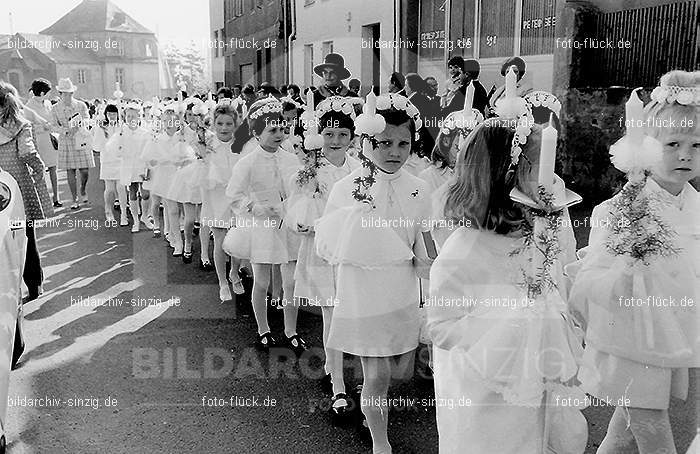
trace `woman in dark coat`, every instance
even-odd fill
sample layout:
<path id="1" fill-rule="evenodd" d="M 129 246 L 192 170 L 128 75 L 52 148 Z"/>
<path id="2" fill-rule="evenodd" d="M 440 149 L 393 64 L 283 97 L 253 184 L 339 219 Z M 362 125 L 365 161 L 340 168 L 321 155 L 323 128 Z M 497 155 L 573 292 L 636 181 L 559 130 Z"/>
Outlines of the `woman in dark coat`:
<path id="1" fill-rule="evenodd" d="M 26 217 L 27 251 L 23 279 L 29 290 L 28 301 L 37 298 L 41 292 L 43 277 L 36 241 L 34 227 L 34 222 L 53 216 L 53 208 L 50 196 L 44 179 L 45 167 L 37 151 L 32 134 L 31 123 L 22 116 L 22 107 L 16 89 L 10 84 L 0 81 L 0 168 L 11 174 L 18 184 L 23 198 Z"/>

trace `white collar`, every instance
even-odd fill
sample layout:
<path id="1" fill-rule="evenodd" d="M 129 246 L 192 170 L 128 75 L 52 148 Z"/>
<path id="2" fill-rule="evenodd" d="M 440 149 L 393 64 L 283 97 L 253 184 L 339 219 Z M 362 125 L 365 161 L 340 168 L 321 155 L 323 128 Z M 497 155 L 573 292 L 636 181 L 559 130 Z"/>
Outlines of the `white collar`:
<path id="1" fill-rule="evenodd" d="M 660 196 L 662 200 L 663 200 L 674 206 L 681 211 L 692 198 L 692 192 L 696 192 L 690 183 L 685 183 L 681 192 L 677 195 L 673 195 L 663 188 L 650 176 L 647 180 L 646 186 L 647 190 Z"/>
<path id="2" fill-rule="evenodd" d="M 392 182 L 400 178 L 404 171 L 402 167 L 397 171 L 393 173 L 387 173 L 378 168 L 377 169 L 376 177 L 377 181 L 383 181 Z"/>

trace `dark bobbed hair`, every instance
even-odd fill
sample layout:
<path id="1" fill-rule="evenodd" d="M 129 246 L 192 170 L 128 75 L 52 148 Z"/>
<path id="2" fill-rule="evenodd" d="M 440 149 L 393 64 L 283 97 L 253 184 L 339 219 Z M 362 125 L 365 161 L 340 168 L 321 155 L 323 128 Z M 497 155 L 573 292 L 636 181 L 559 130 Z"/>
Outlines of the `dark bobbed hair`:
<path id="1" fill-rule="evenodd" d="M 225 87 L 219 87 L 216 94 L 218 98 L 219 95 L 223 95 L 224 98 L 233 98 L 233 92 L 231 88 L 223 86 Z"/>
<path id="2" fill-rule="evenodd" d="M 447 65 L 450 66 L 456 66 L 460 68 L 463 72 L 465 67 L 464 62 L 464 58 L 461 56 L 452 56 L 448 61 Z"/>
<path id="3" fill-rule="evenodd" d="M 107 126 L 109 124 L 109 120 L 107 116 L 107 114 L 111 112 L 117 114 L 117 121 L 118 123 L 120 119 L 118 107 L 114 104 L 108 103 L 105 107 L 103 114 L 103 126 Z"/>
<path id="4" fill-rule="evenodd" d="M 390 82 L 395 86 L 399 88 L 399 89 L 403 89 L 405 85 L 405 77 L 399 72 L 393 72 L 390 78 Z"/>
<path id="5" fill-rule="evenodd" d="M 405 76 L 406 85 L 409 85 L 412 91 L 422 94 L 424 94 L 427 92 L 428 86 L 425 80 L 420 76 L 416 73 L 410 73 Z"/>
<path id="6" fill-rule="evenodd" d="M 41 96 L 51 91 L 51 86 L 50 82 L 46 79 L 42 78 L 39 78 L 34 80 L 33 79 L 30 90 L 35 96 Z"/>
<path id="7" fill-rule="evenodd" d="M 287 90 L 293 90 L 298 94 L 302 93 L 301 92 L 299 86 L 295 84 L 291 84 L 287 86 Z"/>
<path id="8" fill-rule="evenodd" d="M 472 79 L 478 79 L 480 72 L 480 65 L 477 59 L 469 59 L 464 61 L 464 69 L 466 74 Z"/>
<path id="9" fill-rule="evenodd" d="M 502 65 L 501 70 L 501 75 L 504 76 L 509 68 L 514 65 L 518 68 L 518 78 L 521 78 L 525 73 L 526 69 L 526 65 L 524 60 L 520 57 L 514 56 L 515 57 L 510 57 L 506 59 Z"/>
<path id="10" fill-rule="evenodd" d="M 376 113 L 383 116 L 387 125 L 400 126 L 408 123 L 408 127 L 411 135 L 411 153 L 416 153 L 418 150 L 418 144 L 416 140 L 416 125 L 414 120 L 403 110 L 398 110 L 393 107 L 389 109 L 383 110 L 377 110 Z M 376 148 L 376 141 L 373 140 L 373 144 Z"/>
<path id="11" fill-rule="evenodd" d="M 325 128 L 345 128 L 350 130 L 351 134 L 351 138 L 354 138 L 355 129 L 354 120 L 349 116 L 341 112 L 331 110 L 323 115 L 319 120 L 319 133 L 322 133 Z"/>
<path id="12" fill-rule="evenodd" d="M 298 109 L 297 105 L 291 102 L 287 101 L 283 101 L 282 104 L 282 105 L 283 112 L 292 111 L 290 110 Z"/>

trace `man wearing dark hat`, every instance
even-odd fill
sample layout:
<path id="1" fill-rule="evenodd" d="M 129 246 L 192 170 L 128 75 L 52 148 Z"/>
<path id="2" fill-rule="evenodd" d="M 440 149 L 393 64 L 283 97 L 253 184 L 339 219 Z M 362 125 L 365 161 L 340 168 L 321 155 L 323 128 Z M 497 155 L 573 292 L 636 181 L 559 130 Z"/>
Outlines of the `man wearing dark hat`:
<path id="1" fill-rule="evenodd" d="M 344 59 L 341 54 L 329 53 L 325 58 L 323 63 L 314 67 L 314 72 L 324 80 L 324 84 L 317 88 L 314 92 L 314 107 L 323 100 L 331 96 L 356 97 L 358 96 L 348 89 L 341 81 L 350 78 L 351 74 L 347 68 L 345 68 Z"/>
<path id="2" fill-rule="evenodd" d="M 513 67 L 517 78 L 516 90 L 517 96 L 522 97 L 533 90 L 532 85 L 528 79 L 524 77 L 526 68 L 526 64 L 522 58 L 516 56 L 514 57 L 509 57 L 503 64 L 501 70 L 501 74 L 504 78 L 509 68 Z M 490 97 L 489 101 L 492 111 L 495 106 L 497 101 L 505 96 L 505 80 L 504 84 L 496 89 Z"/>
<path id="3" fill-rule="evenodd" d="M 461 67 L 461 71 L 454 80 L 457 87 L 449 101 L 443 109 L 442 113 L 444 118 L 451 112 L 463 110 L 468 84 L 473 83 L 475 91 L 473 101 L 473 107 L 484 115 L 488 112 L 488 96 L 485 89 L 478 79 L 480 72 L 480 65 L 478 61 L 473 58 L 468 60 L 463 60 Z"/>

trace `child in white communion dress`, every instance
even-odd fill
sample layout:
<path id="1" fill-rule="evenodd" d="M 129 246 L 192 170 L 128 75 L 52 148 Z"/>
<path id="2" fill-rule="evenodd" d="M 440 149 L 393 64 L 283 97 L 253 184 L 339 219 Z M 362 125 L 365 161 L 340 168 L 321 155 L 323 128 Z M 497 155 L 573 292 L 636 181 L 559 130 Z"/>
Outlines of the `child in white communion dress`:
<path id="1" fill-rule="evenodd" d="M 301 237 L 295 276 L 294 298 L 306 298 L 310 305 L 320 306 L 322 311 L 325 358 L 324 369 L 332 385 L 332 402 L 330 412 L 337 422 L 348 415 L 350 406 L 343 377 L 343 352 L 326 347 L 335 303 L 335 274 L 332 266 L 317 255 L 315 244 L 314 223 L 323 214 L 329 194 L 335 183 L 361 166 L 360 161 L 346 154 L 354 135 L 354 106 L 348 98 L 332 96 L 320 102 L 316 108 L 310 131 L 304 144 L 308 151 L 305 167 L 295 173 L 290 184 L 291 192 L 285 225 Z M 319 132 L 314 134 L 317 123 Z"/>
<path id="2" fill-rule="evenodd" d="M 537 201 L 537 170 L 542 130 L 539 125 L 532 125 L 520 158 L 514 162 L 510 154 L 515 130 L 499 117 L 486 121 L 475 128 L 460 151 L 455 169 L 456 176 L 447 193 L 444 214 L 458 226 L 443 245 L 430 271 L 430 300 L 427 304 L 428 327 L 433 343 L 436 410 L 440 454 L 464 453 L 537 454 L 545 452 L 580 454 L 584 452 L 587 436 L 587 423 L 577 407 L 562 405 L 561 401 L 576 398 L 583 402 L 586 396 L 573 385 L 578 367 L 576 358 L 582 349 L 567 318 L 563 294 L 563 265 L 575 259 L 575 242 L 570 223 L 561 223 L 552 243 L 558 252 L 549 259 L 551 290 L 534 299 L 530 294 L 532 248 L 526 241 L 533 227 L 533 216 L 526 207 L 512 201 L 509 195 L 515 187 Z M 564 186 L 558 177 L 556 186 Z"/>
<path id="3" fill-rule="evenodd" d="M 671 396 L 686 400 L 688 392 L 689 368 L 700 368 L 700 319 L 697 306 L 700 295 L 700 196 L 688 182 L 700 173 L 700 72 L 674 71 L 662 76 L 660 86 L 651 93 L 652 100 L 644 109 L 643 145 L 616 144 L 611 150 L 615 166 L 628 173 L 628 182 L 620 193 L 595 208 L 592 215 L 590 240 L 572 288 L 570 301 L 586 331 L 586 346 L 579 376 L 585 392 L 616 405 L 606 436 L 597 452 L 603 454 L 638 452 L 642 454 L 676 453 L 668 412 Z M 632 137 L 635 128 L 629 128 L 627 134 Z"/>
<path id="4" fill-rule="evenodd" d="M 294 280 L 294 267 L 298 251 L 298 242 L 295 250 L 290 250 L 289 244 L 292 233 L 283 226 L 285 203 L 289 195 L 288 182 L 300 166 L 297 156 L 282 150 L 281 145 L 285 138 L 284 127 L 286 123 L 282 116 L 282 104 L 273 97 L 256 101 L 248 110 L 248 123 L 256 138 L 257 146 L 252 152 L 240 158 L 233 168 L 231 177 L 225 193 L 230 199 L 238 224 L 231 232 L 232 246 L 227 246 L 228 250 L 240 251 L 233 255 L 240 259 L 249 259 L 253 268 L 254 284 L 251 298 L 258 329 L 256 345 L 264 351 L 275 346 L 279 343 L 271 333 L 267 315 L 268 300 L 266 296 L 275 265 L 279 265 L 281 269 L 285 301 L 284 307 L 285 340 L 284 344 L 299 352 L 306 349 L 306 342 L 297 332 L 297 320 L 299 305 L 293 298 Z"/>
<path id="5" fill-rule="evenodd" d="M 331 191 L 324 215 L 316 224 L 316 244 L 319 255 L 331 264 L 337 265 L 336 290 L 336 306 L 333 313 L 327 347 L 360 356 L 364 379 L 361 397 L 361 407 L 371 433 L 374 454 L 392 453 L 387 431 L 389 410 L 386 400 L 391 379 L 402 373 L 399 369 L 413 363 L 410 359 L 418 345 L 420 328 L 419 307 L 419 277 L 426 277 L 427 256 L 421 233 L 430 213 L 428 184 L 402 169 L 408 158 L 421 122 L 417 109 L 405 97 L 394 94 L 377 97 L 370 92 L 362 114 L 355 120 L 356 131 L 363 136 L 363 166 L 337 182 Z"/>

